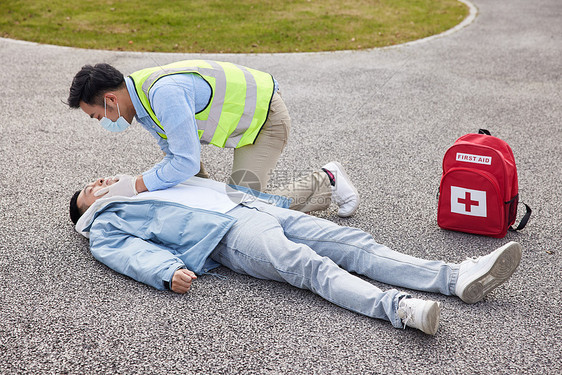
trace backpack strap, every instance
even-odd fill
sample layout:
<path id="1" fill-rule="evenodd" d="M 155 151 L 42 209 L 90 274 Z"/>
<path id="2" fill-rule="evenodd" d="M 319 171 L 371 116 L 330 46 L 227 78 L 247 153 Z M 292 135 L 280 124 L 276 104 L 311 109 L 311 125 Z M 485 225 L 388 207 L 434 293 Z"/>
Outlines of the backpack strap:
<path id="1" fill-rule="evenodd" d="M 526 208 L 526 212 L 519 224 L 515 229 L 512 225 L 509 229 L 511 231 L 517 231 L 523 229 L 526 225 L 529 219 L 532 212 L 531 208 L 526 204 L 525 203 L 521 203 L 524 204 Z"/>
<path id="2" fill-rule="evenodd" d="M 526 208 L 526 212 L 519 224 L 516 228 L 512 228 L 514 227 L 512 226 L 508 229 L 511 231 L 517 231 L 523 229 L 526 225 L 529 219 L 532 212 L 531 208 L 527 205 L 528 204 L 523 203 L 521 204 L 524 204 Z M 478 134 L 487 135 L 491 136 L 491 132 L 489 130 L 481 128 L 480 130 L 479 128 Z"/>

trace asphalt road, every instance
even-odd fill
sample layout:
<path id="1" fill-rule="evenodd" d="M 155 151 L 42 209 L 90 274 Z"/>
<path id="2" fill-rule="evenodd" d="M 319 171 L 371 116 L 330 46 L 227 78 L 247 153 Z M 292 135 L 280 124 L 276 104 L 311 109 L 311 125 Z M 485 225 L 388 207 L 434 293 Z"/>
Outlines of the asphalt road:
<path id="1" fill-rule="evenodd" d="M 562 83 L 562 3 L 558 0 L 475 0 L 478 13 L 473 22 L 448 35 L 394 48 L 334 53 L 247 55 L 202 55 L 133 53 L 81 50 L 0 39 L 0 373 L 247 374 L 562 374 L 561 346 L 561 251 Z M 97 177 L 120 173 L 141 173 L 162 157 L 153 140 L 137 123 L 121 135 L 110 134 L 78 110 L 70 110 L 64 104 L 73 75 L 86 63 L 109 62 L 127 74 L 141 68 L 189 58 L 204 58 L 231 61 L 270 72 L 277 78 L 293 120 L 291 140 L 279 163 L 277 182 L 318 167 L 331 160 L 340 160 L 354 180 L 364 202 L 354 217 L 346 220 L 337 218 L 334 207 L 320 216 L 368 231 L 379 241 L 410 255 L 454 261 L 485 254 L 509 240 L 520 241 L 524 250 L 521 266 L 510 281 L 476 305 L 467 305 L 453 297 L 411 291 L 412 295 L 442 302 L 441 327 L 434 338 L 412 329 L 398 330 L 385 321 L 374 320 L 340 309 L 309 292 L 278 283 L 258 280 L 218 268 L 227 279 L 202 276 L 187 296 L 157 291 L 118 274 L 92 259 L 86 240 L 74 231 L 66 209 L 72 192 Z M 526 229 L 497 239 L 441 230 L 436 223 L 436 198 L 443 154 L 456 138 L 484 127 L 509 143 L 514 151 L 518 167 L 521 199 L 535 210 Z M 222 180 L 230 170 L 231 152 L 205 146 L 202 155 L 213 177 Z"/>

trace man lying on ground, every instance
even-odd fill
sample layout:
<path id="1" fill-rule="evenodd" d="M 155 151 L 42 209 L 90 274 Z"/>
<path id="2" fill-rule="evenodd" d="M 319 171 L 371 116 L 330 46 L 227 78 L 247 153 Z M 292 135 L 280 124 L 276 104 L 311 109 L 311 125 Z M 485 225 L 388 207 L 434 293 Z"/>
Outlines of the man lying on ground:
<path id="1" fill-rule="evenodd" d="M 393 289 L 383 291 L 351 272 L 388 284 L 411 289 L 457 296 L 467 303 L 479 302 L 493 289 L 506 281 L 520 264 L 521 246 L 515 242 L 508 243 L 485 256 L 467 260 L 459 264 L 425 260 L 400 253 L 379 244 L 367 233 L 358 229 L 340 226 L 332 222 L 278 206 L 288 206 L 282 198 L 261 193 L 258 197 L 251 194 L 243 194 L 220 182 L 194 177 L 168 190 L 141 193 L 133 197 L 96 197 L 95 192 L 114 183 L 117 179 L 99 179 L 74 194 L 70 203 L 70 215 L 78 232 L 89 238 L 91 252 L 95 258 L 116 271 L 161 290 L 169 289 L 178 293 L 186 293 L 198 275 L 204 274 L 221 265 L 241 274 L 288 283 L 296 287 L 310 290 L 336 305 L 367 316 L 390 321 L 395 328 L 409 326 L 434 335 L 439 325 L 440 307 L 438 302 L 413 298 L 409 294 Z"/>

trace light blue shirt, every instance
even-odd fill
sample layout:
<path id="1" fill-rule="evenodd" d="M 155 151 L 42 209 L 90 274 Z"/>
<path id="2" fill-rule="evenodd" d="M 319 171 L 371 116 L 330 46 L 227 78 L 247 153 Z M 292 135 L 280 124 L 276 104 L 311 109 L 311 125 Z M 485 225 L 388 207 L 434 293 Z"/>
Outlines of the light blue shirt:
<path id="1" fill-rule="evenodd" d="M 172 186 L 193 176 L 199 172 L 201 147 L 198 135 L 195 114 L 205 108 L 211 96 L 211 88 L 203 78 L 195 74 L 178 74 L 162 78 L 155 83 L 149 93 L 149 101 L 154 112 L 164 129 L 159 128 L 142 105 L 136 93 L 133 81 L 130 77 L 126 77 L 126 85 L 136 112 L 136 119 L 157 141 L 161 149 L 166 155 L 162 161 L 149 170 L 143 173 L 143 180 L 149 191 L 164 189 Z M 165 134 L 167 139 L 161 138 L 158 132 Z"/>
<path id="2" fill-rule="evenodd" d="M 129 76 L 125 79 L 127 88 L 136 112 L 136 119 L 157 141 L 161 149 L 166 155 L 161 162 L 142 174 L 145 185 L 149 191 L 160 190 L 173 186 L 199 173 L 201 148 L 195 114 L 205 109 L 210 99 L 212 91 L 208 83 L 200 76 L 196 74 L 176 74 L 160 78 L 150 90 L 148 99 L 154 112 L 164 129 L 163 131 L 152 119 L 141 103 L 136 92 L 133 81 Z M 161 138 L 158 132 L 165 134 L 167 139 Z M 278 88 L 278 84 L 274 79 L 275 92 Z"/>

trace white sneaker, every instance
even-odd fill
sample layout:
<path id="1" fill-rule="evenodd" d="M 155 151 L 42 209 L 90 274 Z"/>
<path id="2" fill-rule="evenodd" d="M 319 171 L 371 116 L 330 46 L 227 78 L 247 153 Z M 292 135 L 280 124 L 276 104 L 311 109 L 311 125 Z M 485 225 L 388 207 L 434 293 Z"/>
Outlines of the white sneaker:
<path id="1" fill-rule="evenodd" d="M 457 283 L 455 289 L 455 294 L 463 301 L 470 304 L 481 301 L 489 292 L 509 279 L 518 266 L 522 255 L 521 245 L 516 242 L 509 242 L 486 256 L 466 260 L 461 263 Z"/>
<path id="2" fill-rule="evenodd" d="M 322 168 L 329 171 L 334 177 L 335 181 L 335 186 L 332 186 L 332 199 L 339 207 L 338 216 L 343 217 L 348 217 L 353 215 L 359 206 L 360 200 L 358 192 L 345 172 L 340 163 L 333 161 L 322 167 Z"/>
<path id="3" fill-rule="evenodd" d="M 435 301 L 412 298 L 402 298 L 399 303 L 399 307 L 397 311 L 398 316 L 400 317 L 405 326 L 407 326 L 418 329 L 427 334 L 434 335 L 439 327 L 440 309 L 439 303 Z"/>

